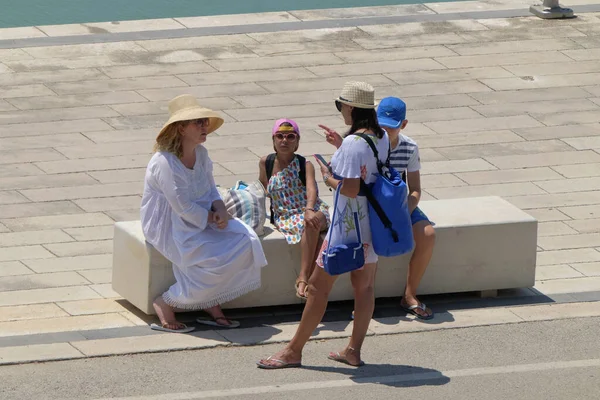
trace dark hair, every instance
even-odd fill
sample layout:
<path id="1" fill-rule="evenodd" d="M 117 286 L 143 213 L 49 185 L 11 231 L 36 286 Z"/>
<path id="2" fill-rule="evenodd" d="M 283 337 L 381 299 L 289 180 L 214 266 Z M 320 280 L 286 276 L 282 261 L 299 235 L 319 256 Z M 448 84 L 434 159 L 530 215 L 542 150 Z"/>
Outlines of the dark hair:
<path id="1" fill-rule="evenodd" d="M 359 130 L 364 129 L 373 133 L 380 139 L 383 137 L 384 133 L 378 122 L 377 115 L 375 109 L 370 109 L 360 108 L 354 107 L 351 112 L 352 121 L 352 125 L 346 136 L 352 135 Z"/>

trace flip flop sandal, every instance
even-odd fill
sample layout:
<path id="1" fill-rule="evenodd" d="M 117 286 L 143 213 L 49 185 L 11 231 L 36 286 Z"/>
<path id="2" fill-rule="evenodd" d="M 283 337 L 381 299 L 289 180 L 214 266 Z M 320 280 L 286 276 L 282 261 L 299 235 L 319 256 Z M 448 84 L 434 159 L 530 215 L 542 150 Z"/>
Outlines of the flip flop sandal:
<path id="1" fill-rule="evenodd" d="M 299 299 L 306 300 L 308 297 L 306 291 L 308 287 L 308 282 L 298 279 L 295 283 L 296 297 L 301 298 Z M 302 282 L 305 286 L 304 292 L 306 294 L 303 296 L 298 293 L 299 286 Z"/>
<path id="2" fill-rule="evenodd" d="M 215 327 L 219 327 L 231 329 L 240 327 L 240 321 L 230 320 L 224 317 L 212 318 L 206 318 L 200 317 L 196 319 L 197 323 Z M 217 321 L 228 321 L 230 325 L 221 324 Z"/>
<path id="3" fill-rule="evenodd" d="M 414 305 L 406 307 L 401 304 L 400 305 L 401 308 L 406 312 L 414 315 L 418 318 L 424 320 L 429 320 L 433 318 L 434 314 L 431 310 L 431 314 L 427 316 L 424 316 L 415 311 L 416 309 L 420 309 L 426 313 L 427 313 L 427 306 L 423 303 L 419 303 L 418 305 Z"/>
<path id="4" fill-rule="evenodd" d="M 154 330 L 172 333 L 187 333 L 191 332 L 195 330 L 195 327 L 189 327 L 184 324 L 181 324 L 182 328 L 180 329 L 173 329 L 167 328 L 168 323 L 165 323 L 161 325 L 155 324 L 157 323 L 152 323 L 150 326 L 151 329 Z"/>
<path id="5" fill-rule="evenodd" d="M 266 364 L 261 361 L 257 362 L 257 367 L 263 369 L 277 369 L 294 368 L 298 368 L 302 367 L 302 363 L 288 363 L 282 360 L 271 358 L 273 357 L 269 357 L 264 361 L 272 361 L 277 363 L 279 365 L 274 365 Z"/>
<path id="6" fill-rule="evenodd" d="M 365 365 L 364 361 L 361 360 L 359 364 L 358 365 L 352 364 L 344 357 L 338 352 L 333 352 L 329 354 L 327 358 L 331 360 L 355 367 L 360 367 Z"/>

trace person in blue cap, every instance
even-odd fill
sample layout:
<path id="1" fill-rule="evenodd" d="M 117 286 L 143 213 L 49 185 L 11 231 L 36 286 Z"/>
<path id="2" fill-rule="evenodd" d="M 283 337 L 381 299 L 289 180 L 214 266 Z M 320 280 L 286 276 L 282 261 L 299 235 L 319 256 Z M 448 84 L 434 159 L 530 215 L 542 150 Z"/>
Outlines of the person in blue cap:
<path id="1" fill-rule="evenodd" d="M 420 167 L 421 169 L 418 145 L 414 140 L 400 133 L 408 124 L 406 117 L 406 105 L 404 101 L 395 97 L 386 97 L 380 102 L 377 112 L 378 121 L 380 125 L 388 134 L 391 146 L 390 163 L 403 177 L 409 188 L 408 204 L 411 217 L 415 248 L 410 261 L 408 270 L 407 283 L 401 303 L 401 307 L 407 312 L 425 320 L 433 318 L 433 312 L 417 299 L 416 294 L 419 285 L 432 256 L 435 242 L 435 231 L 427 216 L 418 207 L 421 196 Z"/>

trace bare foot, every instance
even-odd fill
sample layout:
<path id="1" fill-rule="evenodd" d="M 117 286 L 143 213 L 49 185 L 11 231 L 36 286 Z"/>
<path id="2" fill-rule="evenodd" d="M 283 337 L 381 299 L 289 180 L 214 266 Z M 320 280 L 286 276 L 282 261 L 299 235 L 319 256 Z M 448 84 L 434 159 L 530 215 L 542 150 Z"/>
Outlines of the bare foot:
<path id="1" fill-rule="evenodd" d="M 301 366 L 302 353 L 296 353 L 290 349 L 286 347 L 281 351 L 265 359 L 262 359 L 257 363 L 259 367 L 268 369 L 272 369 L 285 368 L 291 366 Z"/>
<path id="2" fill-rule="evenodd" d="M 165 303 L 161 295 L 153 301 L 153 306 L 161 323 L 161 326 L 165 328 L 176 330 L 182 329 L 186 327 L 186 325 L 177 321 L 172 307 Z"/>
<path id="3" fill-rule="evenodd" d="M 228 326 L 231 325 L 231 321 L 227 318 L 225 316 L 222 311 L 221 307 L 219 305 L 212 307 L 202 310 L 209 314 L 212 319 L 220 325 Z"/>
<path id="4" fill-rule="evenodd" d="M 347 347 L 347 348 L 339 352 L 333 352 L 329 353 L 328 358 L 335 361 L 343 363 L 349 365 L 358 367 L 364 365 L 364 363 L 361 359 L 360 355 L 360 351 L 355 349 L 351 347 Z"/>

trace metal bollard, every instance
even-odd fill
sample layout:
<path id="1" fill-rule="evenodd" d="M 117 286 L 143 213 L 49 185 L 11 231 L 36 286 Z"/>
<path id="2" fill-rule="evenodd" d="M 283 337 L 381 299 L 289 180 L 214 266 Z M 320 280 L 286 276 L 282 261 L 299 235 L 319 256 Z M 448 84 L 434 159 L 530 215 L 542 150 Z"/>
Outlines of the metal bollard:
<path id="1" fill-rule="evenodd" d="M 562 8 L 559 4 L 559 0 L 544 0 L 542 5 L 538 5 L 540 4 L 530 6 L 530 12 L 539 17 L 545 19 L 569 18 L 573 18 L 574 16 L 573 10 L 569 8 Z"/>

